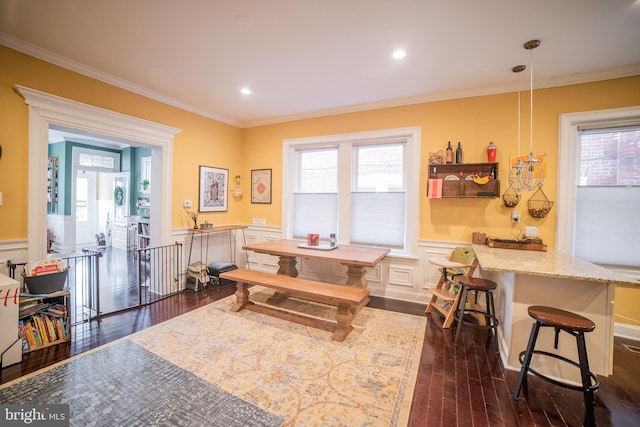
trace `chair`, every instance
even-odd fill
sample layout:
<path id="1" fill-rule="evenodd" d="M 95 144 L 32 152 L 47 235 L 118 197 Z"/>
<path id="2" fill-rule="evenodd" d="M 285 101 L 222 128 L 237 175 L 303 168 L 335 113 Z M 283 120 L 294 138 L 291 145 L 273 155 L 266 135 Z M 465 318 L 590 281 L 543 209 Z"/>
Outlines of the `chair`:
<path id="1" fill-rule="evenodd" d="M 580 315 L 554 307 L 542 306 L 529 306 L 528 313 L 535 321 L 533 325 L 526 350 L 520 353 L 519 358 L 521 366 L 513 396 L 517 400 L 522 389 L 526 397 L 528 393 L 527 377 L 529 372 L 542 379 L 555 385 L 569 389 L 583 392 L 583 397 L 585 405 L 585 413 L 584 426 L 595 426 L 594 408 L 595 404 L 594 392 L 599 388 L 599 382 L 595 374 L 590 371 L 584 334 L 592 331 L 596 328 L 594 322 Z M 575 337 L 578 351 L 578 361 L 572 360 L 555 353 L 535 349 L 537 338 L 541 327 L 553 327 L 555 332 L 554 349 L 558 348 L 559 333 L 563 331 Z M 535 370 L 531 365 L 532 358 L 534 354 L 555 358 L 579 369 L 581 378 L 581 384 L 577 385 L 550 377 Z"/>
<path id="2" fill-rule="evenodd" d="M 474 252 L 471 247 L 456 247 L 448 257 L 429 257 L 428 262 L 441 268 L 442 272 L 436 288 L 432 289 L 432 297 L 426 309 L 426 314 L 431 313 L 434 308 L 444 316 L 443 328 L 450 328 L 454 320 L 459 301 L 461 296 L 458 287 L 455 283 L 454 278 L 460 276 L 472 277 L 477 267 L 477 260 Z"/>

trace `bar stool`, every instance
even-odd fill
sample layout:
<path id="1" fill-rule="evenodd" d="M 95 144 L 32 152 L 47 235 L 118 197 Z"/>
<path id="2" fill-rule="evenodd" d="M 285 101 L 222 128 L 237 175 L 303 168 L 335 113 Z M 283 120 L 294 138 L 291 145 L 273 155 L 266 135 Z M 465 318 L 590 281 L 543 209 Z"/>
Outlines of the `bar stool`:
<path id="1" fill-rule="evenodd" d="M 589 367 L 585 342 L 584 333 L 593 331 L 596 325 L 590 320 L 577 314 L 556 308 L 544 306 L 530 306 L 527 313 L 536 321 L 533 325 L 526 350 L 520 353 L 519 358 L 522 365 L 513 396 L 516 400 L 523 386 L 525 397 L 527 396 L 527 371 L 546 381 L 562 387 L 583 392 L 586 412 L 584 426 L 595 426 L 594 408 L 595 404 L 594 391 L 598 389 L 599 383 L 596 376 L 589 371 Z M 536 371 L 529 366 L 533 354 L 540 354 L 558 359 L 580 369 L 582 385 L 578 386 L 550 378 Z M 561 330 L 568 333 L 576 338 L 579 361 L 578 363 L 560 355 L 544 351 L 535 350 L 535 346 L 540 327 L 553 327 L 555 331 L 554 349 L 558 349 L 558 338 Z"/>
<path id="2" fill-rule="evenodd" d="M 499 321 L 496 315 L 493 296 L 493 291 L 497 286 L 496 282 L 487 279 L 470 277 L 457 277 L 456 280 L 460 287 L 460 291 L 462 295 L 455 316 L 457 323 L 457 328 L 454 343 L 456 346 L 463 324 L 481 329 L 493 330 L 494 339 L 497 353 L 499 351 L 498 340 L 498 327 Z M 485 299 L 486 310 L 482 310 L 482 307 L 478 303 L 478 293 L 484 293 Z M 466 306 L 468 301 L 469 292 L 475 292 L 475 301 L 468 309 Z M 478 319 L 477 323 L 468 321 L 464 319 L 465 314 L 469 314 L 474 315 Z"/>

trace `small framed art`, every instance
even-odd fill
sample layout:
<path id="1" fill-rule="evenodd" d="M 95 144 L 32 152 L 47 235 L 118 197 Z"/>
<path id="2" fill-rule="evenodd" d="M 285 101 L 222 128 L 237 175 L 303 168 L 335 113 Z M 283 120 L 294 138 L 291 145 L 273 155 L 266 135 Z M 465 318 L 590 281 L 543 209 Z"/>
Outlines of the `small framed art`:
<path id="1" fill-rule="evenodd" d="M 199 191 L 199 212 L 206 212 L 227 211 L 228 185 L 228 169 L 217 168 L 204 166 L 200 166 Z"/>
<path id="2" fill-rule="evenodd" d="M 272 176 L 272 169 L 258 169 L 251 171 L 251 203 L 266 204 L 271 204 Z"/>

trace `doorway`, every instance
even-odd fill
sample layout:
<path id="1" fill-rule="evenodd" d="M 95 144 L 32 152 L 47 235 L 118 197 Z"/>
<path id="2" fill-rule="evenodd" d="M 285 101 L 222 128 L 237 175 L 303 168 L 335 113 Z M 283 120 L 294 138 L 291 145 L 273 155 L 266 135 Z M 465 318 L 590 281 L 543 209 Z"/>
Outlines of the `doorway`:
<path id="1" fill-rule="evenodd" d="M 104 136 L 83 134 L 71 129 L 52 126 L 49 130 L 49 153 L 60 158 L 59 166 L 60 174 L 75 177 L 70 185 L 61 185 L 57 190 L 57 198 L 62 202 L 57 210 L 48 215 L 48 226 L 58 225 L 54 246 L 58 253 L 52 257 L 71 256 L 97 252 L 101 254 L 96 260 L 96 283 L 88 289 L 89 282 L 84 282 L 84 288 L 75 290 L 76 297 L 85 294 L 85 298 L 76 298 L 76 309 L 87 313 L 106 314 L 135 306 L 141 297 L 138 281 L 142 276 L 137 269 L 148 270 L 146 260 L 138 262 L 135 244 L 135 225 L 140 214 L 135 202 L 143 190 L 141 186 L 136 185 L 142 176 L 149 182 L 149 166 L 151 150 L 145 147 L 137 147 L 122 141 L 115 142 Z M 63 155 L 70 152 L 71 156 Z"/>
<path id="2" fill-rule="evenodd" d="M 96 173 L 91 171 L 82 170 L 78 170 L 76 175 L 75 196 L 75 244 L 76 248 L 80 248 L 84 246 L 90 246 L 96 242 L 97 219 L 96 210 L 97 200 L 95 196 L 97 192 L 96 179 Z"/>
<path id="3" fill-rule="evenodd" d="M 25 100 L 29 107 L 29 181 L 28 204 L 28 235 L 27 258 L 31 260 L 45 259 L 47 255 L 47 189 L 41 184 L 47 180 L 48 147 L 48 131 L 50 127 L 65 126 L 89 134 L 97 134 L 106 136 L 116 141 L 127 141 L 145 147 L 151 148 L 151 169 L 152 177 L 151 196 L 159 202 L 153 205 L 151 214 L 156 220 L 150 230 L 156 244 L 163 245 L 170 240 L 171 231 L 172 197 L 172 163 L 174 138 L 180 129 L 144 120 L 52 95 L 15 84 L 15 89 Z"/>
<path id="4" fill-rule="evenodd" d="M 29 147 L 28 224 L 27 259 L 32 260 L 46 259 L 48 246 L 47 237 L 47 188 L 41 184 L 47 181 L 48 147 L 48 133 L 50 128 L 59 128 L 74 129 L 87 136 L 101 135 L 117 142 L 123 142 L 151 148 L 151 179 L 154 184 L 151 188 L 151 195 L 157 202 L 152 206 L 150 214 L 157 219 L 150 228 L 150 233 L 157 245 L 162 245 L 170 239 L 172 190 L 171 192 L 173 140 L 179 129 L 91 106 L 21 86 L 15 84 L 15 89 L 24 99 L 29 108 Z M 76 242 L 75 233 L 71 241 Z M 69 215 L 62 215 L 66 221 Z M 66 231 L 72 227 L 63 227 Z"/>

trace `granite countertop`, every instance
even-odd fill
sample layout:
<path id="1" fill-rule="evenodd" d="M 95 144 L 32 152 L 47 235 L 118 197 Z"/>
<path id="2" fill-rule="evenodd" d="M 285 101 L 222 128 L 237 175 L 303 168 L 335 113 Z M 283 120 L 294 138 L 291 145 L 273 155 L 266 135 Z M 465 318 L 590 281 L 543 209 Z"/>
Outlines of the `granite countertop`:
<path id="1" fill-rule="evenodd" d="M 609 269 L 604 268 L 587 261 L 550 249 L 546 252 L 493 248 L 483 245 L 472 244 L 481 268 L 488 271 L 499 271 L 542 276 L 608 283 L 612 283 L 618 285 L 640 287 L 640 282 Z"/>

